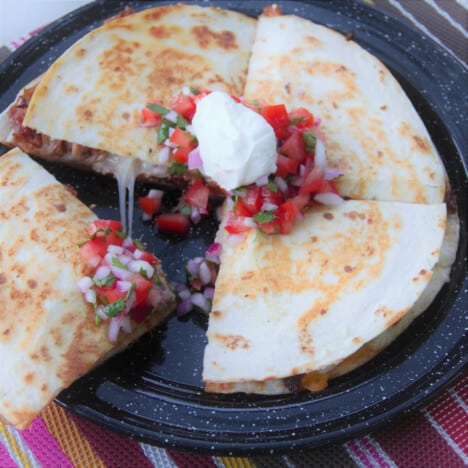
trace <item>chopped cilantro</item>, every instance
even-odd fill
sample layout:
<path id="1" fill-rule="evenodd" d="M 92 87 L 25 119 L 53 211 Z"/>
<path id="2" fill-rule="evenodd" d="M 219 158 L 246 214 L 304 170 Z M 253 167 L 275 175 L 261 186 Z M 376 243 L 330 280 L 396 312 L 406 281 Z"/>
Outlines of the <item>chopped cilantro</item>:
<path id="1" fill-rule="evenodd" d="M 137 239 L 133 239 L 133 242 L 136 247 L 140 250 L 145 250 L 146 246 L 140 241 Z"/>
<path id="2" fill-rule="evenodd" d="M 111 272 L 109 275 L 108 275 L 104 278 L 99 280 L 95 279 L 93 279 L 93 283 L 97 286 L 99 287 L 106 286 L 110 286 L 115 282 L 116 278 Z"/>
<path id="3" fill-rule="evenodd" d="M 127 268 L 118 258 L 114 257 L 112 257 L 112 264 L 117 267 L 126 270 Z"/>
<path id="4" fill-rule="evenodd" d="M 103 307 L 103 312 L 109 317 L 115 317 L 121 313 L 125 308 L 126 306 L 126 302 L 122 299 L 118 299 L 118 300 L 114 302 Z"/>
<path id="5" fill-rule="evenodd" d="M 163 144 L 165 140 L 169 137 L 169 130 L 170 126 L 167 122 L 163 122 L 158 128 L 157 133 L 157 141 L 158 145 L 159 145 Z"/>
<path id="6" fill-rule="evenodd" d="M 189 88 L 190 92 L 194 95 L 196 95 L 200 94 L 200 90 L 198 88 L 190 86 Z"/>
<path id="7" fill-rule="evenodd" d="M 159 114 L 160 115 L 164 115 L 168 113 L 169 111 L 170 110 L 166 108 L 157 104 L 149 103 L 146 107 L 152 111 Z"/>
<path id="8" fill-rule="evenodd" d="M 305 143 L 307 152 L 310 152 L 314 150 L 316 143 L 316 136 L 310 131 L 305 131 L 302 135 L 304 143 Z"/>
<path id="9" fill-rule="evenodd" d="M 170 167 L 169 170 L 169 174 L 172 175 L 182 175 L 186 173 L 187 172 L 187 168 L 186 165 L 177 162 L 173 162 Z"/>
<path id="10" fill-rule="evenodd" d="M 306 117 L 302 116 L 298 117 L 297 117 L 290 119 L 290 124 L 293 125 L 294 125 L 301 122 L 306 120 Z"/>
<path id="11" fill-rule="evenodd" d="M 176 127 L 185 130 L 188 124 L 187 120 L 179 114 L 178 114 L 176 118 Z"/>
<path id="12" fill-rule="evenodd" d="M 261 211 L 259 212 L 253 216 L 253 220 L 259 224 L 262 224 L 267 223 L 274 220 L 276 215 L 272 212 L 266 211 Z"/>
<path id="13" fill-rule="evenodd" d="M 100 316 L 96 315 L 95 318 L 95 323 L 97 326 L 101 324 L 102 320 Z"/>
<path id="14" fill-rule="evenodd" d="M 272 192 L 276 193 L 278 190 L 278 186 L 275 182 L 271 181 L 269 181 L 267 185 L 267 188 Z"/>

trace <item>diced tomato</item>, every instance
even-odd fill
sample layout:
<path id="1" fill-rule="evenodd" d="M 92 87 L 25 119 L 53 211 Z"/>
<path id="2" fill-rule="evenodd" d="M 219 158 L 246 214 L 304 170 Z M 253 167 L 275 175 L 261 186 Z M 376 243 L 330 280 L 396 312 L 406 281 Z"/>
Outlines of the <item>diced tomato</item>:
<path id="1" fill-rule="evenodd" d="M 283 127 L 287 127 L 289 124 L 289 119 L 285 104 L 279 104 L 277 105 L 272 105 L 264 107 L 261 111 L 262 115 L 273 128 L 275 130 Z"/>
<path id="2" fill-rule="evenodd" d="M 306 159 L 307 154 L 306 151 L 306 147 L 300 131 L 294 131 L 286 140 L 280 148 L 279 150 L 281 154 L 288 156 L 288 157 L 297 161 L 302 162 Z"/>
<path id="3" fill-rule="evenodd" d="M 104 297 L 107 304 L 111 304 L 119 300 L 120 299 L 125 300 L 125 299 L 127 295 L 127 291 L 121 291 L 114 287 L 105 287 L 101 288 L 96 288 L 98 289 L 97 294 Z"/>
<path id="4" fill-rule="evenodd" d="M 324 180 L 319 191 L 319 193 L 332 193 L 339 194 L 339 192 L 334 181 L 332 180 Z"/>
<path id="5" fill-rule="evenodd" d="M 290 174 L 294 174 L 297 172 L 299 161 L 283 155 L 279 153 L 276 162 L 277 167 L 276 171 L 276 175 L 283 178 Z"/>
<path id="6" fill-rule="evenodd" d="M 283 234 L 289 233 L 292 229 L 295 218 L 296 220 L 297 214 L 296 208 L 292 200 L 290 199 L 279 206 L 276 212 L 276 214 L 279 220 L 280 232 Z"/>
<path id="7" fill-rule="evenodd" d="M 114 231 L 122 231 L 122 223 L 118 221 L 114 220 L 110 220 L 98 219 L 93 222 L 90 225 L 88 229 L 88 234 L 93 235 L 96 231 L 100 230 L 105 231 L 106 229 L 110 229 Z"/>
<path id="8" fill-rule="evenodd" d="M 245 192 L 242 197 L 245 204 L 251 213 L 254 214 L 261 210 L 263 202 L 261 188 L 253 185 L 246 187 Z"/>
<path id="9" fill-rule="evenodd" d="M 230 212 L 228 216 L 228 220 L 225 226 L 226 231 L 231 234 L 237 234 L 249 231 L 251 228 L 246 221 L 249 217 L 243 216 L 237 216 L 234 212 Z"/>
<path id="10" fill-rule="evenodd" d="M 309 206 L 310 202 L 310 198 L 309 194 L 300 194 L 302 195 L 297 195 L 291 198 L 290 200 L 292 203 L 294 207 L 296 213 L 296 217 L 300 215 L 305 207 Z"/>
<path id="11" fill-rule="evenodd" d="M 186 235 L 188 232 L 190 224 L 189 216 L 178 213 L 166 213 L 160 215 L 156 217 L 155 221 L 160 231 L 167 233 L 177 234 L 182 235 Z"/>
<path id="12" fill-rule="evenodd" d="M 207 212 L 209 197 L 209 189 L 203 182 L 200 178 L 196 178 L 183 195 L 183 200 L 192 207 L 197 208 L 202 214 Z"/>
<path id="13" fill-rule="evenodd" d="M 144 107 L 141 111 L 141 120 L 142 126 L 149 127 L 155 127 L 160 125 L 162 120 L 161 115 L 153 111 L 147 107 Z"/>
<path id="14" fill-rule="evenodd" d="M 190 150 L 187 148 L 182 147 L 178 147 L 173 151 L 172 156 L 171 154 L 172 159 L 181 164 L 187 164 L 189 156 Z"/>
<path id="15" fill-rule="evenodd" d="M 260 204 L 260 208 L 256 210 L 251 206 L 246 203 L 242 197 L 238 197 L 234 205 L 234 210 L 233 210 L 236 216 L 247 217 L 251 217 L 257 213 L 261 207 L 261 205 Z"/>
<path id="16" fill-rule="evenodd" d="M 82 258 L 90 264 L 94 264 L 95 267 L 100 259 L 106 255 L 107 251 L 107 244 L 103 239 L 95 237 L 95 238 L 88 240 L 85 244 L 81 246 L 80 251 Z"/>
<path id="17" fill-rule="evenodd" d="M 138 199 L 138 203 L 140 207 L 143 212 L 150 216 L 152 216 L 160 211 L 161 205 L 161 198 L 158 198 L 146 196 L 144 197 L 139 197 Z"/>
<path id="18" fill-rule="evenodd" d="M 148 294 L 152 286 L 151 280 L 145 278 L 139 274 L 135 274 L 130 276 L 129 281 L 137 287 L 135 287 L 136 303 L 137 305 L 144 304 L 148 304 Z"/>
<path id="19" fill-rule="evenodd" d="M 173 132 L 169 139 L 170 142 L 180 147 L 190 150 L 194 149 L 197 145 L 196 139 L 189 132 L 185 131 L 180 128 L 176 127 Z"/>
<path id="20" fill-rule="evenodd" d="M 152 309 L 151 305 L 145 304 L 139 304 L 141 305 L 137 305 L 133 308 L 132 309 L 129 314 L 131 318 L 135 323 L 139 323 L 143 322 L 150 313 Z"/>
<path id="21" fill-rule="evenodd" d="M 139 259 L 147 262 L 151 264 L 152 265 L 156 265 L 160 263 L 160 260 L 152 254 L 151 253 L 146 251 L 142 251 L 141 255 L 140 255 Z"/>
<path id="22" fill-rule="evenodd" d="M 172 103 L 171 108 L 178 113 L 188 120 L 191 121 L 195 113 L 196 109 L 195 96 L 191 95 L 182 94 L 178 94 L 174 99 Z"/>
<path id="23" fill-rule="evenodd" d="M 314 119 L 313 114 L 306 109 L 302 107 L 294 110 L 288 113 L 290 124 L 295 126 L 298 128 L 308 128 L 312 127 L 314 123 Z"/>
<path id="24" fill-rule="evenodd" d="M 321 191 L 324 180 L 324 173 L 322 169 L 315 167 L 306 175 L 304 182 L 300 188 L 299 194 L 304 194 L 317 193 Z"/>
<path id="25" fill-rule="evenodd" d="M 281 223 L 278 217 L 273 220 L 265 223 L 257 223 L 257 225 L 258 229 L 265 233 L 269 234 L 273 234 L 280 233 L 281 231 Z"/>
<path id="26" fill-rule="evenodd" d="M 261 189 L 261 194 L 263 202 L 274 204 L 278 206 L 285 201 L 283 193 L 279 190 L 274 191 L 270 189 L 266 186 L 262 186 Z"/>

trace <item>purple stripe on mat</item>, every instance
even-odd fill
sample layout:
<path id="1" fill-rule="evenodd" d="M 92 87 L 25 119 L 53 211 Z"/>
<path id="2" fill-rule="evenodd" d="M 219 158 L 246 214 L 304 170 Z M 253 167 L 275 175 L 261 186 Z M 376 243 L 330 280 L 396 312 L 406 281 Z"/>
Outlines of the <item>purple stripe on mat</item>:
<path id="1" fill-rule="evenodd" d="M 41 466 L 67 468 L 74 468 L 70 460 L 63 452 L 53 436 L 51 435 L 42 419 L 38 417 L 36 417 L 29 428 L 20 431 L 21 436 L 28 446 Z"/>
<path id="2" fill-rule="evenodd" d="M 4 445 L 0 443 L 0 466 L 3 468 L 16 468 L 17 466 L 16 464 L 10 456 Z"/>

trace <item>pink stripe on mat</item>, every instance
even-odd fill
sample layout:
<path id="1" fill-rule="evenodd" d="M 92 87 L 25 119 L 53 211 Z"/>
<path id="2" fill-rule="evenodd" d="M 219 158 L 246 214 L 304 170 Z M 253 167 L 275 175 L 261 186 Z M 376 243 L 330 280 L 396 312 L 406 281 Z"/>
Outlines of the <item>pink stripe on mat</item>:
<path id="1" fill-rule="evenodd" d="M 358 459 L 361 463 L 363 467 L 368 468 L 372 468 L 373 466 L 372 462 L 370 462 L 366 454 L 361 449 L 356 441 L 352 440 L 343 445 L 348 449 L 348 451 L 354 460 Z"/>
<path id="2" fill-rule="evenodd" d="M 10 456 L 8 452 L 2 443 L 0 443 L 0 466 L 3 468 L 16 468 L 17 466 L 13 459 Z"/>
<path id="3" fill-rule="evenodd" d="M 67 468 L 74 468 L 70 460 L 63 452 L 53 436 L 51 435 L 42 419 L 40 417 L 36 417 L 29 428 L 19 431 L 22 437 L 36 458 L 39 462 L 41 466 Z"/>
<path id="4" fill-rule="evenodd" d="M 379 452 L 376 447 L 379 444 L 369 436 L 359 439 L 359 443 L 365 448 L 378 464 L 382 468 L 390 468 L 391 465 L 385 459 Z"/>

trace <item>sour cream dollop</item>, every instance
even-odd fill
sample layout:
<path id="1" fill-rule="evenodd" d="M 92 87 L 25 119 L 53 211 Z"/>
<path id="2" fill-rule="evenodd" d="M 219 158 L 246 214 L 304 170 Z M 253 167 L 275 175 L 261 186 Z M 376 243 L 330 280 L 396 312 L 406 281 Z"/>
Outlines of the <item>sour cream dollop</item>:
<path id="1" fill-rule="evenodd" d="M 261 177 L 276 172 L 276 137 L 273 129 L 261 115 L 233 99 L 226 93 L 215 91 L 200 100 L 197 105 L 197 109 L 192 121 L 192 128 L 198 140 L 200 156 L 202 160 L 204 173 L 225 190 L 231 190 L 244 185 L 251 184 Z"/>

